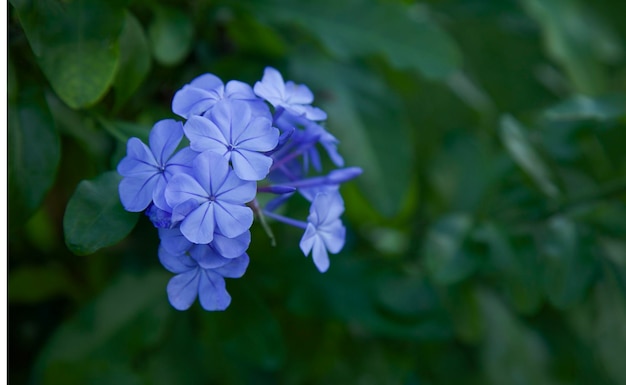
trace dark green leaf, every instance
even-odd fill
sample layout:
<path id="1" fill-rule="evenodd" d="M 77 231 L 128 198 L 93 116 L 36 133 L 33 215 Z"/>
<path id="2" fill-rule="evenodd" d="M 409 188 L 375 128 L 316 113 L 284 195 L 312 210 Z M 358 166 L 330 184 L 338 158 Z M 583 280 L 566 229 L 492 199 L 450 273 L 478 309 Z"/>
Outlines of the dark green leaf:
<path id="1" fill-rule="evenodd" d="M 153 22 L 149 26 L 148 32 L 150 43 L 154 57 L 161 65 L 171 66 L 177 64 L 183 60 L 190 51 L 193 41 L 193 24 L 186 14 L 174 8 L 157 8 Z"/>
<path id="2" fill-rule="evenodd" d="M 589 119 L 601 121 L 617 119 L 626 115 L 626 96 L 622 95 L 614 95 L 594 98 L 582 95 L 577 95 L 552 107 L 545 112 L 546 118 L 559 121 L 572 121 Z"/>
<path id="3" fill-rule="evenodd" d="M 475 270 L 476 262 L 473 257 L 464 246 L 473 225 L 472 219 L 466 215 L 460 214 L 455 214 L 440 219 L 430 230 L 426 238 L 423 254 L 424 261 L 427 269 L 434 281 L 440 284 L 447 285 L 457 282 L 465 278 Z"/>
<path id="4" fill-rule="evenodd" d="M 522 1 L 529 14 L 538 22 L 542 30 L 546 48 L 549 55 L 564 68 L 574 87 L 579 92 L 590 94 L 597 94 L 605 90 L 608 85 L 606 69 L 602 66 L 603 62 L 612 62 L 619 58 L 623 52 L 617 36 L 583 2 L 567 0 L 526 0 Z"/>
<path id="5" fill-rule="evenodd" d="M 551 173 L 539 155 L 533 147 L 527 136 L 526 129 L 514 118 L 509 115 L 504 115 L 500 121 L 500 137 L 511 156 L 515 161 L 534 181 L 545 194 L 552 198 L 556 197 L 559 193 L 559 191 L 552 179 Z"/>
<path id="6" fill-rule="evenodd" d="M 79 374 L 79 378 L 90 378 L 100 371 L 100 375 L 115 376 L 118 371 L 121 378 L 132 378 L 130 362 L 134 359 L 144 359 L 140 354 L 157 345 L 160 340 L 167 325 L 167 318 L 175 312 L 168 305 L 165 290 L 168 274 L 162 271 L 153 271 L 141 276 L 124 275 L 115 280 L 100 296 L 61 326 L 48 342 L 42 351 L 33 374 L 33 383 L 41 383 L 42 377 L 53 381 L 59 367 L 76 368 L 77 364 L 90 362 L 97 366 Z M 98 365 L 103 365 L 102 359 L 114 367 L 98 369 Z"/>
<path id="7" fill-rule="evenodd" d="M 119 200 L 118 191 L 118 186 L 121 176 L 114 171 L 109 171 L 92 180 L 86 180 L 81 182 L 68 203 L 65 213 L 63 223 L 66 243 L 69 249 L 76 254 L 83 255 L 92 253 L 103 247 L 110 246 L 124 238 L 134 228 L 140 214 L 125 211 Z"/>
<path id="8" fill-rule="evenodd" d="M 598 269 L 597 263 L 589 246 L 592 240 L 581 231 L 575 223 L 564 217 L 555 217 L 550 220 L 542 245 L 545 267 L 543 281 L 546 295 L 553 305 L 560 308 L 570 307 L 583 299 L 592 280 Z"/>
<path id="9" fill-rule="evenodd" d="M 42 96 L 32 90 L 23 93 L 18 102 L 9 104 L 8 117 L 8 180 L 9 218 L 12 226 L 18 226 L 26 221 L 40 205 L 45 195 L 52 185 L 55 179 L 58 164 L 60 160 L 60 140 L 47 106 Z"/>
<path id="10" fill-rule="evenodd" d="M 295 23 L 315 35 L 333 55 L 340 59 L 346 59 L 371 54 L 382 54 L 395 67 L 402 69 L 412 69 L 420 71 L 424 76 L 431 78 L 443 78 L 458 68 L 461 56 L 453 40 L 430 19 L 428 13 L 415 7 L 410 9 L 405 6 L 389 2 L 367 3 L 360 1 L 296 1 L 274 0 L 261 2 L 250 2 L 249 6 L 255 15 L 276 23 Z"/>
<path id="11" fill-rule="evenodd" d="M 15 3 L 22 26 L 40 66 L 56 92 L 66 104 L 73 108 L 83 108 L 96 103 L 107 91 L 111 85 L 119 63 L 119 47 L 117 39 L 121 30 L 124 18 L 123 11 L 112 2 L 106 2 L 95 0 L 79 0 L 63 3 L 52 0 L 33 1 L 23 0 Z"/>
<path id="12" fill-rule="evenodd" d="M 150 70 L 151 64 L 151 56 L 150 49 L 147 38 L 140 23 L 130 12 L 126 12 L 125 22 L 119 38 L 120 50 L 120 60 L 119 69 L 116 75 L 113 85 L 115 92 L 115 102 L 118 107 L 122 105 L 136 90 L 146 77 Z"/>
<path id="13" fill-rule="evenodd" d="M 486 340 L 482 346 L 482 361 L 489 383 L 496 385 L 513 383 L 523 385 L 548 385 L 553 383 L 550 379 L 548 368 L 548 352 L 544 342 L 537 333 L 520 322 L 502 303 L 494 294 L 486 292 L 480 292 L 480 301 L 487 328 Z"/>
<path id="14" fill-rule="evenodd" d="M 410 137 L 410 124 L 405 112 L 401 108 L 401 102 L 393 95 L 388 93 L 384 83 L 372 72 L 347 68 L 324 61 L 310 60 L 294 61 L 295 72 L 303 79 L 330 93 L 329 98 L 319 103 L 329 115 L 328 130 L 340 140 L 339 150 L 345 157 L 347 166 L 357 166 L 363 168 L 363 174 L 356 179 L 362 193 L 383 216 L 390 217 L 398 214 L 407 198 L 407 193 L 413 179 L 413 155 Z"/>
<path id="15" fill-rule="evenodd" d="M 8 277 L 8 298 L 10 302 L 29 303 L 38 302 L 50 299 L 60 295 L 72 295 L 73 286 L 65 269 L 58 265 L 54 264 L 44 266 L 23 267 L 11 271 Z"/>

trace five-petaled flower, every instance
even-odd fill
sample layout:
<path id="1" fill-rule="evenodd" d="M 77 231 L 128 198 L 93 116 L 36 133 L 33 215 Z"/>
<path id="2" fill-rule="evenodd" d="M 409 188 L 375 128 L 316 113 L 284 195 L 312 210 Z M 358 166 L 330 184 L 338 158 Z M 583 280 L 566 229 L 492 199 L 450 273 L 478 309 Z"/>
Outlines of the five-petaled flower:
<path id="1" fill-rule="evenodd" d="M 144 212 L 158 230 L 160 239 L 159 258 L 164 267 L 174 274 L 167 286 L 167 295 L 173 307 L 180 310 L 188 309 L 197 298 L 204 309 L 212 311 L 226 309 L 231 301 L 223 278 L 240 278 L 250 262 L 247 252 L 251 239 L 251 226 L 256 213 L 303 229 L 300 247 L 306 257 L 311 254 L 316 268 L 323 273 L 329 268 L 329 253 L 337 254 L 344 247 L 346 230 L 340 219 L 344 206 L 338 186 L 363 172 L 357 167 L 335 169 L 323 175 L 324 162 L 318 147 L 323 148 L 333 164 L 343 168 L 344 161 L 337 149 L 339 141 L 322 126 L 327 113 L 311 105 L 314 96 L 307 86 L 285 81 L 277 70 L 267 66 L 262 79 L 253 86 L 234 80 L 224 84 L 216 75 L 208 74 L 197 77 L 175 94 L 172 104 L 173 112 L 186 119 L 185 123 L 169 120 L 157 122 L 150 133 L 148 147 L 135 137 L 127 142 L 127 155 L 118 164 L 118 172 L 124 177 L 119 185 L 120 200 L 127 211 Z M 277 209 L 297 193 L 312 203 L 307 222 L 278 214 Z M 256 197 L 259 192 L 277 195 L 262 205 Z M 190 144 L 176 152 L 185 137 Z"/>

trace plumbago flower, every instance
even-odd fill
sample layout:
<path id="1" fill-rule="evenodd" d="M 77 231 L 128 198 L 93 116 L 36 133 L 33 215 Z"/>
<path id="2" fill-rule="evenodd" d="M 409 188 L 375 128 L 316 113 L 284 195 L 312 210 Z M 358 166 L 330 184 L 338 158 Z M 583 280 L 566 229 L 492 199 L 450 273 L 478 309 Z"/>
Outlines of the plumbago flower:
<path id="1" fill-rule="evenodd" d="M 226 289 L 225 278 L 239 278 L 244 274 L 250 261 L 247 251 L 251 240 L 251 226 L 255 217 L 267 217 L 302 229 L 303 235 L 299 245 L 305 257 L 311 255 L 315 266 L 321 272 L 327 271 L 330 265 L 329 254 L 339 253 L 345 244 L 346 230 L 340 218 L 344 211 L 344 202 L 339 192 L 339 185 L 362 174 L 359 167 L 344 167 L 344 160 L 338 152 L 339 141 L 322 126 L 327 113 L 311 105 L 315 97 L 307 86 L 284 80 L 276 69 L 267 66 L 261 79 L 253 87 L 234 79 L 225 84 L 214 74 L 204 74 L 191 81 L 175 94 L 172 104 L 172 111 L 187 121 L 164 120 L 156 123 L 149 136 L 149 146 L 134 138 L 128 139 L 126 156 L 120 162 L 117 169 L 123 177 L 119 185 L 120 200 L 126 210 L 136 212 L 144 211 L 158 231 L 160 239 L 159 260 L 166 269 L 174 274 L 166 288 L 169 301 L 177 310 L 187 310 L 198 299 L 201 306 L 208 311 L 226 310 L 232 300 Z M 277 210 L 296 195 L 311 203 L 309 215 L 305 221 L 278 214 Z M 337 168 L 325 173 L 321 148 Z M 262 207 L 256 195 L 265 193 L 273 194 L 274 198 Z M 179 149 L 185 137 L 190 144 Z"/>

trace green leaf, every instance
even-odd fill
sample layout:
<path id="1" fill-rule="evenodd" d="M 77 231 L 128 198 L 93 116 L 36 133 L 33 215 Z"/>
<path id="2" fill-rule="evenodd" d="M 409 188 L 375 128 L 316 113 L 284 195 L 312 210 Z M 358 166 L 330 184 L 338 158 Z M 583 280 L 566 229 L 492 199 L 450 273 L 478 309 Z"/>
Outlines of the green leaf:
<path id="1" fill-rule="evenodd" d="M 426 268 L 434 281 L 440 284 L 447 285 L 458 282 L 466 277 L 473 272 L 476 266 L 476 262 L 465 246 L 467 237 L 473 226 L 473 221 L 469 216 L 461 214 L 455 214 L 440 218 L 433 226 L 428 233 L 426 237 L 423 253 Z"/>
<path id="2" fill-rule="evenodd" d="M 106 93 L 112 83 L 119 61 L 119 48 L 117 39 L 121 30 L 124 18 L 123 11 L 112 2 L 93 0 L 79 0 L 63 3 L 52 0 L 44 0 L 38 1 L 24 0 L 14 2 L 20 21 L 39 64 L 55 91 L 66 104 L 73 108 L 83 108 L 94 104 Z"/>
<path id="3" fill-rule="evenodd" d="M 62 295 L 72 295 L 73 286 L 65 269 L 56 264 L 50 264 L 45 266 L 34 266 L 22 267 L 12 270 L 8 277 L 8 298 L 10 302 L 27 303 L 34 303 L 46 300 Z"/>
<path id="4" fill-rule="evenodd" d="M 553 305 L 559 308 L 565 308 L 570 307 L 583 299 L 598 269 L 597 261 L 589 247 L 593 242 L 574 222 L 564 217 L 557 216 L 550 220 L 542 245 L 545 269 L 543 279 L 544 286 L 546 295 Z"/>
<path id="5" fill-rule="evenodd" d="M 508 310 L 494 294 L 482 291 L 480 295 L 480 301 L 487 332 L 486 340 L 482 345 L 482 361 L 489 383 L 494 384 L 546 385 L 554 383 L 550 380 L 548 368 L 548 351 L 543 341 L 537 333 L 523 324 L 512 314 Z"/>
<path id="6" fill-rule="evenodd" d="M 552 180 L 552 176 L 547 167 L 537 152 L 533 147 L 526 133 L 527 129 L 513 117 L 509 115 L 504 115 L 500 121 L 500 137 L 504 145 L 514 160 L 534 181 L 547 196 L 554 198 L 559 194 L 559 190 Z"/>
<path id="7" fill-rule="evenodd" d="M 119 40 L 120 48 L 120 65 L 113 84 L 115 92 L 115 105 L 119 108 L 134 93 L 150 71 L 151 65 L 151 58 L 150 49 L 147 38 L 140 23 L 130 12 L 126 12 L 124 26 L 121 32 Z"/>
<path id="8" fill-rule="evenodd" d="M 33 214 L 54 182 L 60 157 L 60 140 L 48 108 L 42 96 L 34 90 L 25 90 L 17 103 L 9 103 L 8 114 L 8 179 L 9 217 L 12 227 L 22 224 Z"/>
<path id="9" fill-rule="evenodd" d="M 71 251 L 78 255 L 90 254 L 103 247 L 110 246 L 120 241 L 133 229 L 139 217 L 139 213 L 132 213 L 125 211 L 119 200 L 118 191 L 118 185 L 121 178 L 116 171 L 109 171 L 92 180 L 85 180 L 80 183 L 67 205 L 63 221 L 66 244 Z"/>
<path id="10" fill-rule="evenodd" d="M 346 166 L 357 166 L 363 168 L 363 174 L 356 179 L 362 193 L 379 213 L 386 217 L 398 215 L 407 197 L 414 175 L 413 148 L 410 139 L 411 125 L 398 97 L 388 91 L 387 87 L 375 73 L 365 70 L 341 66 L 325 61 L 312 58 L 294 59 L 294 73 L 307 84 L 313 84 L 327 93 L 328 97 L 320 102 L 320 106 L 328 113 L 328 130 L 340 140 L 339 151 L 345 156 Z"/>
<path id="11" fill-rule="evenodd" d="M 607 71 L 602 64 L 616 61 L 623 53 L 621 43 L 609 26 L 597 17 L 591 9 L 579 1 L 571 0 L 523 0 L 522 3 L 531 17 L 537 21 L 542 30 L 547 52 L 557 62 L 562 66 L 578 92 L 589 94 L 597 94 L 605 90 L 608 84 Z"/>
<path id="12" fill-rule="evenodd" d="M 577 95 L 554 106 L 545 111 L 545 115 L 548 119 L 560 121 L 592 120 L 603 121 L 615 120 L 626 116 L 626 96 L 620 94 L 598 97 L 590 97 L 582 95 Z"/>
<path id="13" fill-rule="evenodd" d="M 161 64 L 167 66 L 172 66 L 182 61 L 187 55 L 192 47 L 193 39 L 193 24 L 189 17 L 184 13 L 174 8 L 159 8 L 156 9 L 155 17 L 148 30 L 149 39 L 153 54 L 156 60 Z"/>
<path id="14" fill-rule="evenodd" d="M 7 93 L 9 102 L 15 102 L 18 97 L 18 85 L 17 72 L 10 57 L 7 57 Z"/>
<path id="15" fill-rule="evenodd" d="M 77 380 L 99 375 L 115 378 L 119 375 L 126 379 L 133 378 L 131 362 L 140 363 L 146 351 L 155 347 L 163 337 L 169 315 L 175 313 L 169 308 L 165 291 L 168 274 L 162 271 L 152 271 L 141 276 L 123 275 L 111 282 L 110 286 L 91 303 L 84 307 L 74 316 L 60 326 L 41 351 L 33 372 L 33 383 L 42 383 L 43 377 L 54 383 L 55 376 L 61 375 L 70 379 L 76 378 L 71 374 L 59 371 L 60 367 L 79 369 L 83 364 L 88 366 L 84 373 L 77 374 Z M 103 359 L 106 363 L 103 368 L 98 369 L 103 363 Z M 64 383 L 58 379 L 56 383 Z M 96 367 L 89 368 L 93 363 Z"/>
<path id="16" fill-rule="evenodd" d="M 531 238 L 525 237 L 518 239 L 509 236 L 505 232 L 507 228 L 491 223 L 486 223 L 477 230 L 477 238 L 486 243 L 489 250 L 489 263 L 493 270 L 493 277 L 497 280 L 496 285 L 502 288 L 506 297 L 517 312 L 524 314 L 533 314 L 541 306 L 543 298 L 542 282 L 540 273 L 542 266 L 536 251 L 536 247 Z"/>
<path id="17" fill-rule="evenodd" d="M 342 60 L 365 55 L 376 54 L 382 55 L 397 69 L 415 69 L 428 78 L 443 78 L 455 71 L 460 65 L 461 55 L 453 40 L 430 19 L 426 11 L 416 7 L 410 8 L 403 5 L 389 2 L 337 1 L 330 0 L 316 1 L 296 1 L 274 0 L 261 2 L 244 2 L 256 16 L 278 24 L 296 24 L 314 34 L 333 55 Z"/>

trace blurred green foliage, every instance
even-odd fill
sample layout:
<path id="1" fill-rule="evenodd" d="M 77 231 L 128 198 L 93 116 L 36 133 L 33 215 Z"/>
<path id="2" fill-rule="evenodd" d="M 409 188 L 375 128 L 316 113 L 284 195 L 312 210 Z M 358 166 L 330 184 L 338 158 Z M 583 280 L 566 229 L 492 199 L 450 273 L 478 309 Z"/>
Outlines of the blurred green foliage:
<path id="1" fill-rule="evenodd" d="M 576 384 L 626 384 L 626 172 L 626 3 L 618 0 L 489 0 L 387 0 L 291 1 L 10 0 L 9 12 L 8 81 L 9 199 L 9 381 L 13 384 Z M 147 219 L 124 213 L 117 199 L 115 166 L 125 152 L 125 141 L 133 135 L 144 139 L 155 121 L 173 116 L 169 105 L 176 89 L 205 72 L 254 84 L 268 64 L 315 90 L 316 104 L 328 111 L 328 129 L 339 138 L 348 165 L 363 167 L 364 175 L 344 187 L 348 227 L 348 244 L 322 276 L 298 249 L 299 231 L 272 223 L 279 246 L 273 248 L 258 223 L 254 225 L 250 267 L 243 279 L 227 281 L 234 302 L 225 313 L 205 313 L 197 306 L 179 313 L 168 305 L 165 290 L 168 274 L 157 263 L 157 235 Z M 304 213 L 305 207 L 294 204 L 288 210 Z"/>

